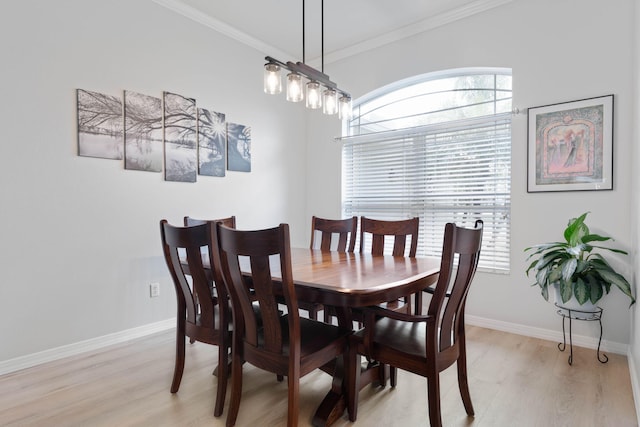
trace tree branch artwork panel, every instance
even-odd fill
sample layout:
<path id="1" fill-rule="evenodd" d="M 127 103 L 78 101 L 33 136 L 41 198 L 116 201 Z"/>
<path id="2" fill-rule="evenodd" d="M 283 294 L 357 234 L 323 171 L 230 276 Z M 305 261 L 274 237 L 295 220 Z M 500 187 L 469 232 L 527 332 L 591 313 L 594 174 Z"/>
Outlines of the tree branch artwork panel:
<path id="1" fill-rule="evenodd" d="M 81 156 L 121 160 L 123 156 L 123 135 L 122 102 L 119 97 L 81 89 L 77 89 L 78 144 L 78 155 Z"/>
<path id="2" fill-rule="evenodd" d="M 163 149 L 162 99 L 130 91 L 124 91 L 124 108 L 125 126 L 124 133 L 125 155 L 125 169 L 155 172 L 162 172 Z"/>
<path id="3" fill-rule="evenodd" d="M 165 181 L 196 182 L 197 170 L 197 115 L 195 99 L 188 98 L 164 91 L 164 130 L 165 152 Z"/>
<path id="4" fill-rule="evenodd" d="M 198 108 L 198 146 L 199 174 L 207 176 L 224 177 L 226 169 L 226 148 L 227 132 L 225 114 L 210 111 L 202 108 Z"/>
<path id="5" fill-rule="evenodd" d="M 244 125 L 227 122 L 228 160 L 228 170 L 232 171 L 251 172 L 251 128 Z"/>

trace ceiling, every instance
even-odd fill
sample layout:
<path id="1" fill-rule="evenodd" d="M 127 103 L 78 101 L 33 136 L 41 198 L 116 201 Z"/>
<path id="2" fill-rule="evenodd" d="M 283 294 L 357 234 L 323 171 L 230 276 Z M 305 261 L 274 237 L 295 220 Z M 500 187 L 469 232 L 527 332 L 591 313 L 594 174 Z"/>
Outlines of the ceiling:
<path id="1" fill-rule="evenodd" d="M 512 0 L 325 0 L 324 4 L 324 56 L 327 63 L 425 31 L 512 1 Z M 226 34 L 267 54 L 283 61 L 302 61 L 302 0 L 154 0 L 155 2 Z M 317 61 L 321 54 L 321 0 L 306 0 L 305 11 L 305 58 L 308 63 Z"/>

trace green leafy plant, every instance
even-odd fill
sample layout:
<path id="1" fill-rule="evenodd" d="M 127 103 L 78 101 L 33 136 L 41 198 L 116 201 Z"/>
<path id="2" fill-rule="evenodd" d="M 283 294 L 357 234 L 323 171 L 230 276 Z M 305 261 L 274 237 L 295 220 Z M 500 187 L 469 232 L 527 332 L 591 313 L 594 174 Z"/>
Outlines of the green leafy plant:
<path id="1" fill-rule="evenodd" d="M 593 242 L 603 242 L 613 239 L 596 234 L 591 234 L 587 226 L 584 222 L 588 212 L 570 220 L 567 227 L 564 231 L 565 242 L 555 242 L 535 245 L 524 250 L 533 251 L 526 260 L 534 259 L 525 271 L 528 276 L 531 271 L 535 272 L 535 282 L 532 286 L 539 285 L 542 295 L 547 301 L 549 296 L 549 286 L 558 284 L 562 301 L 566 303 L 574 294 L 579 304 L 583 304 L 590 300 L 594 304 L 602 298 L 605 293 L 609 293 L 613 284 L 631 299 L 630 307 L 635 303 L 629 282 L 620 274 L 615 271 L 602 255 L 596 252 L 591 253 L 593 249 L 604 250 L 627 255 L 623 250 L 594 245 Z"/>

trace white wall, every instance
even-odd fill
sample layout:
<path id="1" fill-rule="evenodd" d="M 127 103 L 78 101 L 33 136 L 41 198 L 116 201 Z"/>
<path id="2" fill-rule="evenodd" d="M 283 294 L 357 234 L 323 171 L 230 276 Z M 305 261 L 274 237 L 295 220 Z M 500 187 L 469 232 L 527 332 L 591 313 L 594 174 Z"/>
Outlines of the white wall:
<path id="1" fill-rule="evenodd" d="M 174 13 L 149 0 L 63 0 L 59 1 L 5 0 L 0 5 L 0 80 L 2 135 L 0 151 L 0 361 L 175 317 L 174 291 L 161 255 L 158 224 L 161 217 L 180 224 L 184 215 L 211 218 L 236 214 L 239 228 L 268 227 L 283 222 L 291 223 L 293 244 L 307 244 L 305 165 L 306 160 L 304 109 L 262 92 L 262 68 L 264 55 Z M 226 178 L 198 177 L 198 183 L 166 183 L 160 174 L 124 170 L 122 161 L 77 157 L 75 91 L 76 87 L 120 96 L 124 89 L 160 97 L 164 90 L 195 98 L 199 106 L 226 113 L 227 120 L 252 126 L 252 173 L 229 172 Z M 152 280 L 161 282 L 161 297 L 149 299 L 148 285 Z"/>
<path id="2" fill-rule="evenodd" d="M 640 55 L 636 54 L 634 64 L 634 83 L 632 92 L 634 97 L 633 104 L 633 115 L 632 160 L 632 164 L 636 165 L 640 164 L 640 148 L 638 142 L 640 139 Z M 632 216 L 635 220 L 632 221 L 632 233 L 634 253 L 634 282 L 639 278 L 637 272 L 640 271 L 640 225 L 637 218 L 640 218 L 640 184 L 636 176 L 632 181 L 632 206 L 631 210 Z M 631 357 L 630 364 L 632 368 L 632 381 L 635 393 L 640 392 L 640 373 L 638 370 L 640 367 L 640 317 L 635 309 L 632 316 L 631 329 L 630 354 Z M 633 51 L 637 53 L 640 46 L 640 1 L 635 0 L 635 9 L 634 44 Z M 639 397 L 636 393 L 636 409 L 640 415 Z"/>
<path id="3" fill-rule="evenodd" d="M 589 210 L 588 224 L 593 230 L 614 236 L 617 246 L 629 250 L 633 249 L 631 230 L 636 217 L 631 215 L 631 151 L 633 143 L 633 72 L 633 0 L 615 0 L 608 2 L 594 0 L 536 1 L 516 0 L 511 3 L 477 15 L 327 66 L 327 71 L 340 86 L 357 97 L 397 80 L 433 71 L 466 67 L 507 67 L 513 69 L 513 104 L 521 109 L 609 94 L 615 94 L 614 145 L 614 190 L 598 192 L 526 193 L 526 161 L 527 131 L 526 114 L 513 117 L 511 271 L 509 275 L 479 274 L 471 290 L 466 312 L 471 316 L 550 331 L 558 331 L 562 325 L 551 304 L 544 301 L 537 289 L 529 286 L 532 281 L 524 275 L 526 266 L 523 248 L 537 243 L 561 239 L 568 219 Z M 340 172 L 340 152 L 332 138 L 341 131 L 311 120 L 309 156 L 309 192 L 319 196 L 309 201 L 309 213 L 331 210 L 333 214 L 340 214 L 339 176 Z M 630 343 L 630 313 L 627 298 L 615 290 L 604 302 L 604 340 L 623 345 Z M 596 336 L 596 324 L 575 321 L 574 334 Z M 628 279 L 632 280 L 632 257 L 616 259 L 616 264 Z M 336 191 L 317 192 L 328 180 Z M 322 162 L 315 161 L 322 154 Z"/>
<path id="4" fill-rule="evenodd" d="M 173 291 L 160 252 L 158 219 L 179 222 L 184 214 L 202 217 L 237 215 L 239 227 L 262 227 L 288 221 L 292 227 L 293 244 L 306 245 L 310 215 L 336 216 L 340 214 L 340 145 L 331 138 L 340 134 L 340 123 L 261 93 L 261 66 L 265 52 L 257 52 L 147 0 L 62 0 L 57 2 L 6 0 L 0 4 L 0 86 L 3 141 L 0 145 L 0 235 L 3 243 L 0 249 L 0 361 L 167 319 L 175 315 Z M 638 79 L 637 56 L 633 48 L 634 0 L 519 1 L 325 67 L 333 79 L 357 97 L 401 78 L 443 69 L 480 66 L 512 67 L 515 107 L 523 108 L 614 93 L 615 97 L 615 191 L 543 194 L 526 194 L 526 116 L 516 116 L 513 121 L 512 264 L 511 275 L 480 274 L 472 290 L 467 312 L 473 316 L 548 330 L 559 330 L 559 320 L 524 275 L 525 257 L 521 249 L 533 243 L 557 239 L 568 218 L 589 209 L 591 227 L 614 236 L 621 248 L 637 248 L 638 187 L 632 187 L 631 164 L 640 160 L 640 154 L 629 155 L 639 135 L 636 104 L 639 95 L 632 82 Z M 76 87 L 118 95 L 124 88 L 159 97 L 164 89 L 192 97 L 201 105 L 227 114 L 227 119 L 253 127 L 253 171 L 249 174 L 229 172 L 226 178 L 199 177 L 197 184 L 163 182 L 160 174 L 125 171 L 121 162 L 76 156 L 75 95 Z M 625 298 L 615 292 L 605 302 L 605 339 L 614 343 L 630 343 L 630 315 Z M 148 297 L 148 282 L 161 281 L 161 296 L 155 300 Z M 634 279 L 631 266 L 640 267 L 637 260 L 618 261 L 629 279 Z M 594 324 L 579 324 L 575 333 L 594 336 Z M 634 353 L 638 355 L 639 332 L 634 333 Z"/>

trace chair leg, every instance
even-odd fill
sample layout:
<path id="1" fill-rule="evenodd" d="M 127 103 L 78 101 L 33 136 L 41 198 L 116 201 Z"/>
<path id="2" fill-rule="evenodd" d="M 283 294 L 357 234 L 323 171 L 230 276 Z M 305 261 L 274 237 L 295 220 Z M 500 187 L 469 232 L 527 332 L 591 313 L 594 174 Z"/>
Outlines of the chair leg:
<path id="1" fill-rule="evenodd" d="M 346 392 L 347 402 L 347 408 L 350 422 L 355 422 L 357 417 L 357 412 L 361 366 L 361 356 L 358 354 L 356 346 L 350 343 L 348 353 L 345 357 L 345 371 L 347 374 Z"/>
<path id="2" fill-rule="evenodd" d="M 415 293 L 415 306 L 414 311 L 415 315 L 421 315 L 422 313 L 423 296 L 422 293 L 424 291 L 419 291 Z"/>
<path id="3" fill-rule="evenodd" d="M 179 389 L 181 381 L 183 375 L 185 360 L 185 341 L 184 324 L 182 325 L 178 324 L 176 330 L 176 355 L 175 360 L 174 373 L 171 388 L 171 393 L 176 393 Z"/>
<path id="4" fill-rule="evenodd" d="M 230 427 L 234 426 L 237 418 L 242 392 L 242 369 L 243 363 L 242 359 L 232 352 L 234 354 L 232 358 L 232 382 L 231 397 L 229 406 L 229 410 L 226 421 L 226 426 Z"/>
<path id="5" fill-rule="evenodd" d="M 438 371 L 428 377 L 428 396 L 429 418 L 431 427 L 442 427 L 440 398 L 439 375 Z"/>
<path id="6" fill-rule="evenodd" d="M 290 366 L 288 378 L 288 404 L 287 427 L 297 427 L 298 423 L 299 411 L 299 367 L 293 367 L 293 370 Z"/>
<path id="7" fill-rule="evenodd" d="M 474 410 L 471 399 L 469 390 L 467 370 L 465 337 L 459 337 L 460 343 L 460 354 L 457 361 L 458 381 L 459 388 L 465 409 L 468 415 L 473 416 L 474 414 Z"/>
<path id="8" fill-rule="evenodd" d="M 379 363 L 378 378 L 379 386 L 383 388 L 385 388 L 387 384 L 387 379 L 388 379 L 390 375 L 389 365 L 381 363 Z"/>
<path id="9" fill-rule="evenodd" d="M 217 384 L 216 401 L 214 411 L 214 416 L 217 417 L 221 416 L 223 411 L 226 393 L 228 374 L 228 350 L 225 345 L 219 345 L 219 356 Z"/>
<path id="10" fill-rule="evenodd" d="M 389 371 L 390 383 L 391 387 L 396 387 L 397 383 L 397 368 L 393 366 L 391 366 L 389 367 Z"/>

